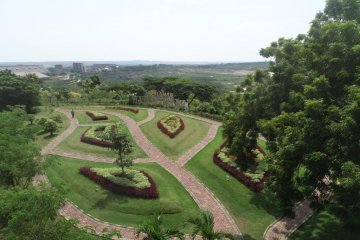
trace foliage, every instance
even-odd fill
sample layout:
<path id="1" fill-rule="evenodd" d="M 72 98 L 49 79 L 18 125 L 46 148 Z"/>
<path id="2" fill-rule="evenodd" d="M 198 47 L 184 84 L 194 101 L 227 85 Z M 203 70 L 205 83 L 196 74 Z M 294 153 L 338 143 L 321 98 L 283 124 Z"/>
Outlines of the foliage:
<path id="1" fill-rule="evenodd" d="M 237 238 L 233 235 L 229 233 L 222 232 L 218 232 L 214 230 L 214 219 L 212 214 L 211 213 L 207 211 L 203 211 L 200 217 L 195 218 L 191 218 L 187 221 L 190 221 L 188 222 L 194 225 L 194 229 L 191 235 L 194 240 L 198 234 L 205 240 L 229 239 L 233 239 Z"/>
<path id="2" fill-rule="evenodd" d="M 179 116 L 173 115 L 170 115 L 166 116 L 157 122 L 157 125 L 160 130 L 171 138 L 173 138 L 178 135 L 181 131 L 185 129 L 185 125 L 183 121 Z"/>
<path id="3" fill-rule="evenodd" d="M 40 173 L 42 164 L 38 147 L 34 144 L 34 136 L 37 131 L 36 125 L 26 125 L 28 117 L 24 111 L 20 109 L 14 109 L 11 111 L 0 112 L 0 183 L 7 185 L 17 186 L 19 185 L 26 186 L 30 183 L 32 178 L 37 174 Z"/>
<path id="4" fill-rule="evenodd" d="M 294 39 L 280 39 L 260 51 L 261 55 L 271 60 L 269 71 L 258 71 L 246 78 L 238 93 L 228 97 L 229 112 L 225 126 L 225 133 L 229 140 L 231 152 L 244 158 L 255 146 L 255 139 L 260 131 L 267 139 L 270 152 L 268 159 L 272 176 L 271 189 L 279 197 L 284 213 L 291 214 L 292 208 L 297 201 L 309 195 L 316 189 L 321 193 L 313 197 L 313 206 L 321 206 L 327 202 L 328 191 L 332 191 L 330 203 L 334 201 L 344 209 L 352 209 L 346 216 L 349 221 L 358 218 L 360 210 L 354 202 L 346 201 L 348 197 L 346 192 L 353 192 L 353 185 L 336 186 L 337 182 L 350 176 L 354 177 L 354 173 L 346 170 L 350 161 L 353 165 L 353 169 L 358 169 L 359 163 L 358 154 L 360 150 L 358 129 L 360 124 L 360 88 L 359 84 L 360 68 L 360 27 L 359 16 L 360 2 L 356 0 L 328 0 L 324 11 L 317 14 L 307 34 L 303 34 Z"/>
<path id="5" fill-rule="evenodd" d="M 45 240 L 49 239 L 60 240 L 68 240 L 77 239 L 75 240 L 99 239 L 99 238 L 86 233 L 84 230 L 80 230 L 75 227 L 75 222 L 63 220 L 58 218 L 57 212 L 64 202 L 63 195 L 56 190 L 49 188 L 42 188 L 41 191 L 37 191 L 33 188 L 23 189 L 14 188 L 12 189 L 2 191 L 0 198 L 0 220 L 4 225 L 0 232 L 3 234 L 2 239 L 10 240 L 17 239 L 32 239 Z M 110 236 L 105 236 L 101 239 L 111 239 Z"/>
<path id="6" fill-rule="evenodd" d="M 108 117 L 102 113 L 96 112 L 92 112 L 86 111 L 86 113 L 93 121 L 97 121 L 106 120 L 108 119 Z"/>
<path id="7" fill-rule="evenodd" d="M 49 119 L 45 122 L 44 127 L 44 132 L 46 132 L 50 133 L 50 136 L 52 136 L 58 129 L 59 128 L 56 122 L 50 119 Z"/>
<path id="8" fill-rule="evenodd" d="M 95 75 L 91 76 L 90 75 L 89 79 L 83 80 L 79 82 L 79 86 L 88 94 L 92 91 L 98 86 L 101 84 L 101 80 L 100 80 L 99 76 Z"/>
<path id="9" fill-rule="evenodd" d="M 9 106 L 19 105 L 23 105 L 26 107 L 26 111 L 29 113 L 33 111 L 33 107 L 40 104 L 39 93 L 40 85 L 27 77 L 23 77 L 17 76 L 6 70 L 7 71 L 0 71 L 0 111 L 5 109 Z"/>
<path id="10" fill-rule="evenodd" d="M 184 239 L 184 235 L 183 233 L 176 229 L 167 229 L 162 226 L 162 221 L 161 216 L 156 216 L 153 220 L 143 224 L 136 230 L 136 231 L 139 238 L 140 234 L 145 234 L 144 239 L 145 240 L 162 240 L 171 239 L 175 238 Z"/>
<path id="11" fill-rule="evenodd" d="M 98 175 L 102 176 L 111 181 L 117 184 L 130 187 L 134 187 L 143 189 L 148 188 L 150 187 L 150 183 L 147 177 L 141 172 L 137 170 L 130 169 L 126 169 L 124 174 L 122 177 L 121 172 L 118 168 L 92 168 L 90 169 Z"/>

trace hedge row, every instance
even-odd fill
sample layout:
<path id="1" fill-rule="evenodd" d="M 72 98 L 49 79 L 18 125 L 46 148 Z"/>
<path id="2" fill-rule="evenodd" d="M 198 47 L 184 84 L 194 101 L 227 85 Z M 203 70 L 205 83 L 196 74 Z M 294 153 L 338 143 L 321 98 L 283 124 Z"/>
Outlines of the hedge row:
<path id="1" fill-rule="evenodd" d="M 86 111 L 86 113 L 93 121 L 108 120 L 108 117 L 106 115 L 100 116 L 96 116 L 91 112 Z"/>
<path id="2" fill-rule="evenodd" d="M 141 172 L 147 177 L 149 181 L 151 186 L 148 188 L 142 189 L 133 187 L 123 186 L 115 183 L 109 180 L 102 176 L 97 174 L 93 171 L 92 171 L 90 167 L 84 167 L 80 168 L 80 173 L 84 175 L 93 181 L 105 188 L 113 192 L 121 194 L 132 197 L 150 199 L 158 198 L 159 194 L 156 185 L 154 181 L 146 172 L 142 171 L 139 172 Z"/>
<path id="3" fill-rule="evenodd" d="M 112 109 L 118 109 L 132 112 L 137 114 L 138 112 L 139 114 L 139 109 L 135 108 L 124 107 L 120 106 L 110 106 L 112 107 L 107 107 L 105 108 Z"/>
<path id="4" fill-rule="evenodd" d="M 88 131 L 92 128 L 90 126 L 81 136 L 81 142 L 82 142 L 98 146 L 105 147 L 111 147 L 112 145 L 112 143 L 107 141 L 97 140 L 99 139 L 87 137 L 85 136 L 87 132 Z"/>
<path id="5" fill-rule="evenodd" d="M 161 122 L 161 121 L 160 119 L 157 123 L 157 126 L 163 133 L 167 135 L 171 138 L 173 138 L 177 136 L 183 129 L 184 131 L 185 125 L 182 119 L 180 117 L 180 125 L 175 132 L 170 132 Z"/>
<path id="6" fill-rule="evenodd" d="M 255 192 L 259 192 L 264 187 L 264 183 L 270 178 L 270 175 L 267 171 L 264 176 L 259 182 L 255 182 L 249 177 L 245 175 L 242 171 L 235 168 L 226 163 L 223 162 L 218 156 L 217 152 L 216 151 L 213 155 L 213 162 L 224 170 L 244 184 L 246 186 Z M 255 146 L 261 153 L 265 155 L 265 153 L 259 146 Z M 226 144 L 226 142 L 222 144 L 220 148 L 223 148 Z"/>

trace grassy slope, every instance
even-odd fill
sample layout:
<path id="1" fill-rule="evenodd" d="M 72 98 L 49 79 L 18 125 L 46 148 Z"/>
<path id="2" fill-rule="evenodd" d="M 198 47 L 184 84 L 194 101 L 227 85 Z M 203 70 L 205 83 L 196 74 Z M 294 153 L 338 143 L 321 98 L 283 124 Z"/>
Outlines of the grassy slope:
<path id="1" fill-rule="evenodd" d="M 57 132 L 52 136 L 51 137 L 49 133 L 43 133 L 41 132 L 37 135 L 36 140 L 36 141 L 40 147 L 44 147 L 45 146 L 52 140 L 64 131 L 69 127 L 70 123 L 69 119 L 63 114 L 58 112 L 55 112 L 51 113 L 43 108 L 42 107 L 42 111 L 35 115 L 37 116 L 34 116 L 38 119 L 45 117 L 45 118 L 49 118 L 50 116 L 59 115 L 60 115 L 63 122 L 60 124 L 58 124 L 59 128 Z"/>
<path id="2" fill-rule="evenodd" d="M 137 114 L 132 112 L 123 110 L 115 109 L 106 109 L 105 107 L 99 106 L 101 107 L 83 106 L 75 106 L 71 107 L 67 106 L 63 108 L 69 109 L 70 112 L 72 108 L 73 109 L 75 110 L 75 114 L 77 113 L 76 109 L 80 110 L 95 111 L 103 112 L 101 111 L 113 112 L 117 112 L 125 115 L 131 118 L 137 122 L 144 120 L 148 115 L 148 113 L 146 109 L 139 109 L 139 111 Z"/>
<path id="3" fill-rule="evenodd" d="M 84 166 L 109 167 L 114 167 L 114 164 L 99 163 L 52 156 L 49 166 L 46 171 L 50 181 L 55 186 L 61 184 L 67 190 L 66 197 L 75 203 L 82 209 L 88 213 L 104 221 L 132 226 L 136 226 L 153 217 L 155 213 L 162 214 L 165 226 L 173 226 L 181 228 L 184 222 L 191 216 L 198 215 L 200 211 L 193 199 L 181 185 L 172 175 L 155 163 L 143 164 L 135 164 L 134 168 L 144 170 L 152 176 L 156 183 L 160 193 L 160 198 L 153 200 L 137 199 L 115 194 L 107 190 L 103 189 L 96 191 L 97 186 L 95 183 L 79 173 L 79 168 Z"/>
<path id="4" fill-rule="evenodd" d="M 289 237 L 290 240 L 300 240 L 304 239 L 319 240 L 324 240 L 322 239 L 331 240 L 336 240 L 340 239 L 353 240 L 360 239 L 360 232 L 356 233 L 352 233 L 344 228 L 344 227 L 340 220 L 329 212 L 325 210 L 315 215 L 300 227 L 294 234 Z"/>
<path id="5" fill-rule="evenodd" d="M 262 239 L 262 235 L 267 226 L 273 222 L 278 217 L 278 213 L 271 203 L 266 201 L 263 195 L 254 193 L 233 177 L 232 176 L 228 182 L 226 179 L 226 173 L 212 162 L 212 154 L 223 142 L 221 131 L 218 131 L 216 138 L 192 159 L 190 161 L 185 167 L 192 172 L 196 176 L 217 196 L 229 211 L 239 227 L 241 232 L 249 239 Z"/>
<path id="6" fill-rule="evenodd" d="M 193 119 L 186 117 L 180 116 L 183 120 L 185 125 L 185 129 L 172 139 L 160 131 L 156 124 L 158 120 L 165 116 L 169 115 L 169 113 L 161 112 L 156 112 L 155 118 L 151 121 L 141 126 L 142 131 L 151 142 L 162 151 L 165 155 L 174 160 L 177 160 L 182 154 L 195 145 L 205 137 L 209 129 L 210 125 L 204 122 Z"/>
<path id="7" fill-rule="evenodd" d="M 80 138 L 83 133 L 89 127 L 78 127 L 71 135 L 62 142 L 59 144 L 58 148 L 65 151 L 72 152 L 77 152 L 91 155 L 107 157 L 115 157 L 117 156 L 115 152 L 113 152 L 107 148 L 93 145 L 81 142 Z M 138 158 L 142 158 L 147 156 L 145 152 L 138 146 L 135 144 L 134 140 L 133 140 L 135 147 L 135 151 L 128 156 L 133 159 Z M 130 132 L 129 135 L 131 136 Z"/>

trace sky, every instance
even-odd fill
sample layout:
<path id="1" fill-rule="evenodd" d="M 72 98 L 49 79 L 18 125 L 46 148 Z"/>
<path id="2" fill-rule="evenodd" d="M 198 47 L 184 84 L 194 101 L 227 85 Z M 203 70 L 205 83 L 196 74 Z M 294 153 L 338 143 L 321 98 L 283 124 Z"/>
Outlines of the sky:
<path id="1" fill-rule="evenodd" d="M 50 0 L 0 0 L 1 11 L 0 18 L 0 62 L 33 61 L 112 61 L 135 60 L 202 62 L 235 62 L 258 61 L 264 60 L 259 54 L 259 50 L 281 37 L 294 38 L 300 33 L 306 33 L 315 14 L 323 9 L 325 5 L 325 0 Z"/>

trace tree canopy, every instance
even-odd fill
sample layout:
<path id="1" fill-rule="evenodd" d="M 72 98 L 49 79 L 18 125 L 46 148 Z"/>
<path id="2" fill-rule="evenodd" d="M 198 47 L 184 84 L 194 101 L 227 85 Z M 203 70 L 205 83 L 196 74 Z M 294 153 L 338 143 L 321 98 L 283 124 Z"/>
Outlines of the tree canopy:
<path id="1" fill-rule="evenodd" d="M 318 13 L 312 22 L 309 32 L 294 39 L 280 39 L 260 51 L 261 55 L 270 59 L 269 71 L 258 71 L 245 79 L 240 92 L 226 99 L 231 107 L 225 126 L 225 133 L 234 152 L 242 159 L 255 146 L 257 137 L 260 133 L 267 138 L 270 153 L 267 158 L 272 176 L 270 187 L 280 200 L 284 213 L 291 214 L 293 205 L 301 198 L 310 196 L 316 188 L 320 193 L 312 198 L 314 206 L 321 206 L 326 202 L 335 203 L 345 209 L 352 209 L 352 212 L 343 213 L 349 220 L 359 215 L 360 209 L 355 203 L 348 200 L 350 196 L 346 193 L 354 191 L 356 184 L 345 184 L 350 175 L 359 176 L 357 172 L 349 171 L 349 166 L 358 171 L 360 162 L 358 156 L 360 149 L 359 139 L 360 111 L 360 23 L 359 19 L 360 0 L 328 0 L 324 12 Z M 328 201 L 324 201 L 324 196 L 328 197 L 329 190 L 333 193 Z"/>

